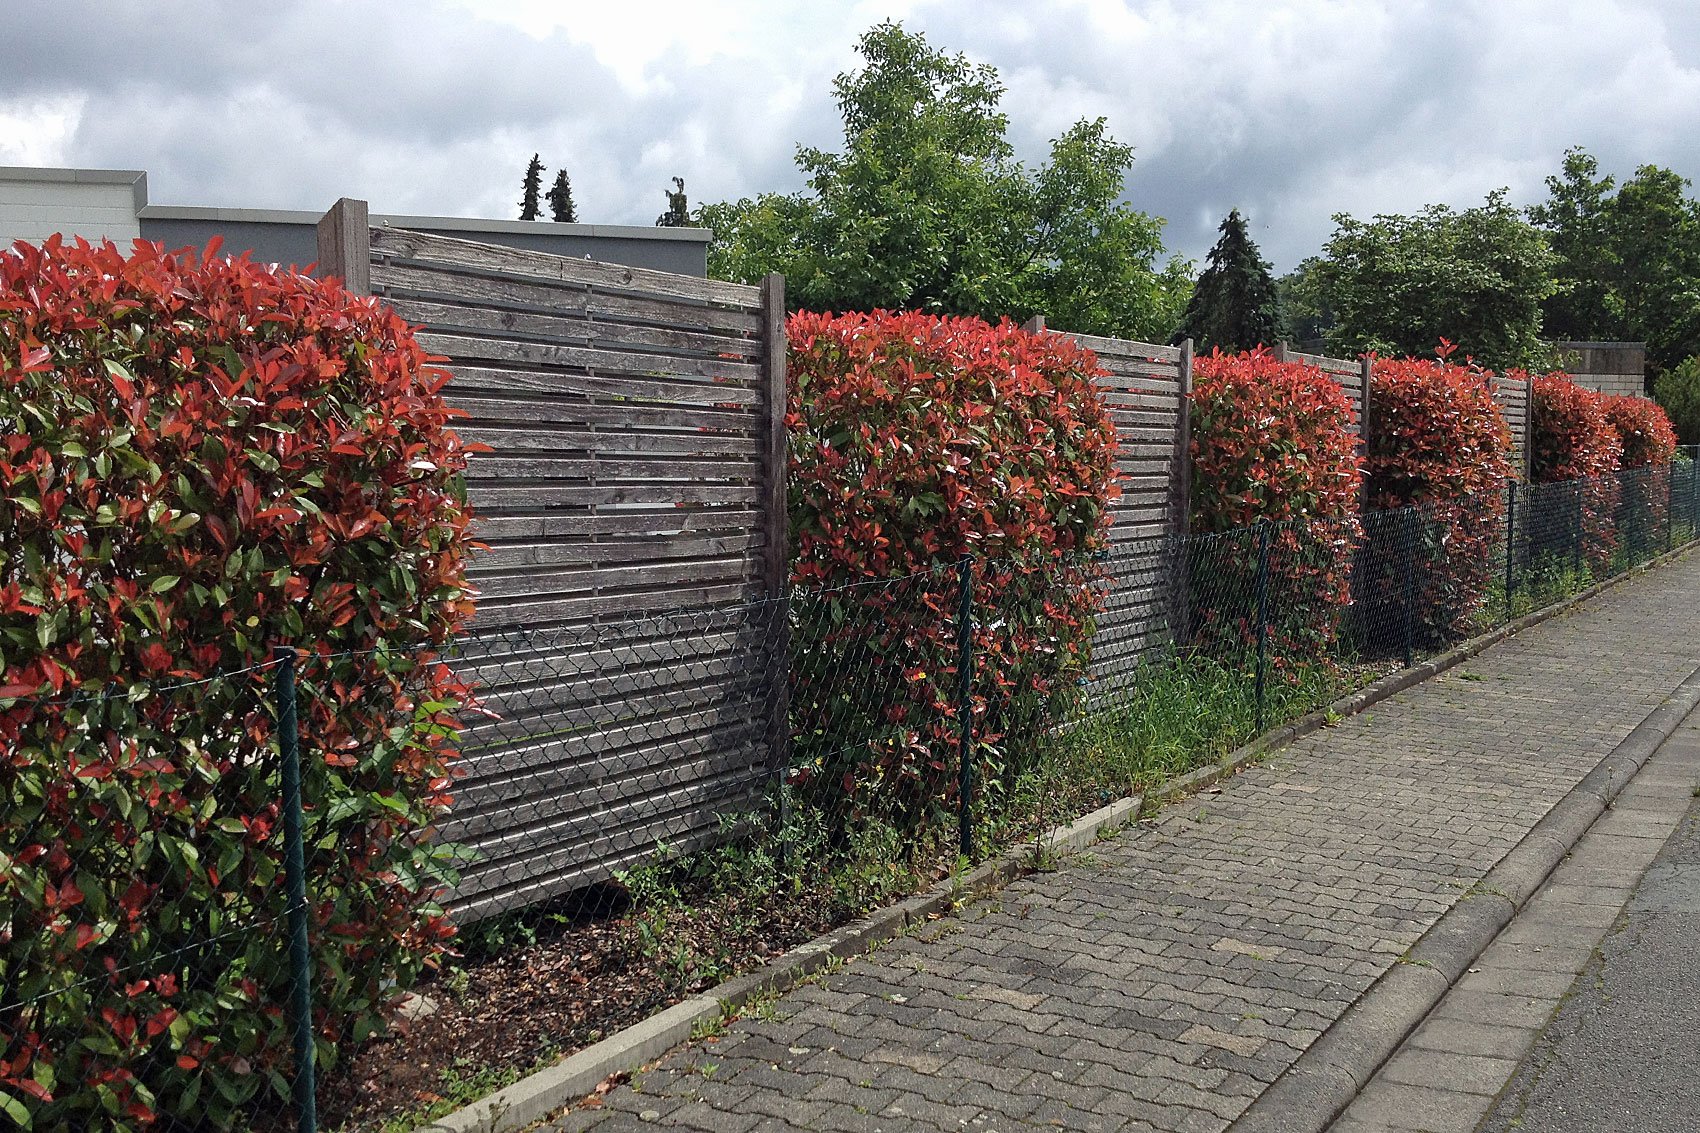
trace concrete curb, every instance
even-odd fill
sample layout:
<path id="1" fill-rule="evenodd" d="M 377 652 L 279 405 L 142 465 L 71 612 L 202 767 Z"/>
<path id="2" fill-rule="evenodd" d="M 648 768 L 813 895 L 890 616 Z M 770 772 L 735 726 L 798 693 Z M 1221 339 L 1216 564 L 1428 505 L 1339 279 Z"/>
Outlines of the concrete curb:
<path id="1" fill-rule="evenodd" d="M 1233 1133 L 1323 1133 L 1505 927 L 1656 750 L 1700 704 L 1700 671 L 1698 667 L 1586 776 L 1562 798 L 1476 886 L 1438 920 L 1400 960 L 1373 985 L 1264 1092 L 1231 1127 Z"/>
<path id="2" fill-rule="evenodd" d="M 1613 586 L 1688 552 L 1683 547 L 1492 631 L 1421 664 L 1396 672 L 1313 713 L 1269 731 L 1214 763 L 1160 785 L 1143 796 L 1127 797 L 1013 848 L 967 872 L 949 877 L 918 895 L 853 922 L 795 948 L 779 958 L 627 1028 L 501 1090 L 419 1128 L 420 1133 L 512 1133 L 591 1093 L 610 1075 L 636 1070 L 757 997 L 793 988 L 832 961 L 870 950 L 933 916 L 944 914 L 963 902 L 998 889 L 1033 869 L 1034 847 L 1063 853 L 1081 850 L 1102 836 L 1105 830 L 1137 819 L 1148 800 L 1158 804 L 1193 793 L 1228 777 L 1264 755 L 1325 727 L 1331 718 L 1354 715 L 1465 660 L 1509 636 L 1555 616 Z"/>

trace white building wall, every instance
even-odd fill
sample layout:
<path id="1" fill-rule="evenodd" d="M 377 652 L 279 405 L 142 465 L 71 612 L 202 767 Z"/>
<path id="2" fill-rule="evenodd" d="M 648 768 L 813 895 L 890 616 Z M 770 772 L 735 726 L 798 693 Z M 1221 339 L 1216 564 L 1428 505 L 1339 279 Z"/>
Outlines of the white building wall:
<path id="1" fill-rule="evenodd" d="M 145 175 L 139 171 L 51 169 L 0 167 L 0 249 L 18 240 L 38 242 L 55 233 L 95 240 L 110 239 L 123 248 L 140 235 L 138 212 L 146 200 Z"/>

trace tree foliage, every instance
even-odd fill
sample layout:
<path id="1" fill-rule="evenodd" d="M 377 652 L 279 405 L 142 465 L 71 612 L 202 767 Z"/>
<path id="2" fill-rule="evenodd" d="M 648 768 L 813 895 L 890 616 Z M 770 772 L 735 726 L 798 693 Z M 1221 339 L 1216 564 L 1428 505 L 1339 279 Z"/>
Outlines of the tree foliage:
<path id="1" fill-rule="evenodd" d="M 1234 208 L 1220 226 L 1221 237 L 1211 251 L 1175 336 L 1177 340 L 1190 337 L 1200 352 L 1218 348 L 1227 352 L 1241 351 L 1274 343 L 1280 334 L 1280 321 L 1275 284 L 1255 242 L 1250 239 L 1244 218 Z"/>
<path id="2" fill-rule="evenodd" d="M 1190 287 L 1188 264 L 1172 259 L 1163 265 L 1162 222 L 1119 202 L 1133 150 L 1110 137 L 1102 119 L 1081 121 L 1052 142 L 1049 162 L 1034 170 L 1017 161 L 1006 135 L 1008 120 L 999 107 L 1004 89 L 994 68 L 934 49 L 922 36 L 887 21 L 866 32 L 859 44 L 863 68 L 839 75 L 833 87 L 845 129 L 842 153 L 802 147 L 796 156 L 808 188 L 791 195 L 770 194 L 704 207 L 697 222 L 716 231 L 709 255 L 710 275 L 752 283 L 769 271 L 784 271 L 793 305 L 825 310 L 903 310 L 1023 319 L 1037 313 L 1068 330 L 1166 340 L 1178 320 Z"/>
<path id="3" fill-rule="evenodd" d="M 534 153 L 533 157 L 528 165 L 524 176 L 519 218 L 521 220 L 533 221 L 539 219 L 541 212 L 540 195 L 544 167 L 540 160 L 540 155 Z"/>
<path id="4" fill-rule="evenodd" d="M 1700 357 L 1690 357 L 1657 377 L 1654 386 L 1654 398 L 1665 411 L 1682 445 L 1700 444 Z"/>
<path id="5" fill-rule="evenodd" d="M 564 169 L 559 170 L 552 186 L 547 195 L 553 221 L 564 223 L 577 223 L 577 215 L 568 172 Z"/>
<path id="6" fill-rule="evenodd" d="M 1670 170 L 1645 164 L 1619 187 L 1612 176 L 1600 176 L 1597 160 L 1578 147 L 1567 151 L 1561 173 L 1547 179 L 1548 199 L 1529 209 L 1529 218 L 1546 232 L 1559 259 L 1559 290 L 1546 301 L 1546 334 L 1558 340 L 1646 341 L 1653 370 L 1666 370 L 1700 351 L 1700 205 L 1686 194 L 1690 183 Z"/>
<path id="7" fill-rule="evenodd" d="M 1555 292 L 1555 257 L 1541 232 L 1528 223 L 1499 190 L 1489 194 L 1484 205 L 1459 211 L 1435 204 L 1414 215 L 1379 215 L 1366 222 L 1341 213 L 1323 255 L 1307 271 L 1315 277 L 1316 293 L 1336 317 L 1325 337 L 1332 352 L 1348 354 L 1370 351 L 1392 356 L 1423 356 L 1443 339 L 1453 341 L 1466 355 L 1491 368 L 1531 364 L 1546 357 L 1541 335 L 1542 304 Z"/>
<path id="8" fill-rule="evenodd" d="M 693 223 L 690 213 L 684 179 L 677 177 L 672 178 L 673 188 L 663 190 L 667 203 L 666 211 L 658 216 L 655 225 L 662 227 L 689 227 Z"/>

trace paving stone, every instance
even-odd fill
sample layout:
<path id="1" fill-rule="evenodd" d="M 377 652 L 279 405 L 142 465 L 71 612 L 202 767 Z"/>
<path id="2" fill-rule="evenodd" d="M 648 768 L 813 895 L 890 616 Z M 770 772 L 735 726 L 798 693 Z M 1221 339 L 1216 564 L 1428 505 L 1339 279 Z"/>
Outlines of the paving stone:
<path id="1" fill-rule="evenodd" d="M 1516 1060 L 1414 1049 L 1402 1050 L 1379 1074 L 1390 1082 L 1429 1087 L 1457 1092 L 1479 1094 L 1490 1098 L 1498 1093 L 1518 1065 Z"/>
<path id="2" fill-rule="evenodd" d="M 1219 1133 L 1481 878 L 1694 668 L 1700 556 L 1689 556 L 1482 653 L 1466 666 L 1482 680 L 1435 679 L 1298 741 L 1272 759 L 1093 846 L 1092 858 L 1014 882 L 1001 893 L 780 998 L 777 1024 L 742 1022 L 733 1031 L 766 1041 L 723 1042 L 712 1052 L 724 1090 L 749 1089 L 736 1114 L 687 1100 L 661 1117 L 660 1127 L 745 1133 L 768 1121 L 830 1131 L 1097 1129 Z M 1610 833 L 1587 837 L 1571 858 L 1577 890 L 1550 895 L 1558 942 L 1496 945 L 1481 962 L 1474 1012 L 1430 1019 L 1411 1040 L 1410 1075 L 1449 1064 L 1448 1055 L 1517 1059 L 1552 1006 L 1553 974 L 1586 961 L 1590 923 L 1611 909 L 1610 895 L 1590 888 L 1632 883 L 1657 849 L 1646 823 L 1618 817 Z M 1472 1128 L 1481 1098 L 1451 1090 L 1418 1102 L 1411 1084 L 1388 1081 L 1359 1100 L 1382 1114 L 1351 1112 L 1337 1133 L 1369 1128 L 1450 1130 Z M 598 1130 L 657 1128 L 619 1100 L 624 1088 L 609 1096 Z M 660 1081 L 698 1057 L 690 1047 L 662 1059 Z M 555 1128 L 581 1128 L 588 1119 L 573 1113 Z"/>

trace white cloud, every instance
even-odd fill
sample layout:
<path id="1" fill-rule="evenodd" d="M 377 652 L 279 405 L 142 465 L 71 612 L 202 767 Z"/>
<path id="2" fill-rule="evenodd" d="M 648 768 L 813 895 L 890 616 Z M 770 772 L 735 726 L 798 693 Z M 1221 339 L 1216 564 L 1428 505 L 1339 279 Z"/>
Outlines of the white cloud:
<path id="1" fill-rule="evenodd" d="M 403 6 L 376 0 L 274 0 L 263 8 L 196 0 L 127 3 L 64 0 L 54 5 L 0 5 L 0 40 L 14 47 L 0 76 L 0 162 L 145 167 L 158 202 L 320 208 L 339 195 L 365 196 L 379 210 L 510 216 L 530 153 L 569 170 L 584 219 L 650 224 L 672 175 L 684 176 L 693 202 L 799 187 L 795 145 L 837 146 L 840 134 L 831 77 L 854 64 L 857 35 L 887 16 L 1000 70 L 1017 151 L 1032 161 L 1077 118 L 1101 116 L 1137 153 L 1127 196 L 1136 206 L 1169 218 L 1170 244 L 1198 258 L 1228 207 L 1246 210 L 1265 252 L 1283 268 L 1320 247 L 1335 213 L 1407 212 L 1434 201 L 1468 206 L 1503 184 L 1518 202 L 1537 200 L 1568 145 L 1582 144 L 1620 175 L 1647 161 L 1700 175 L 1700 6 L 1689 0 L 1097 0 L 699 0 L 587 5 L 541 0 L 440 0 Z"/>
<path id="2" fill-rule="evenodd" d="M 23 96 L 8 98 L 0 97 L 0 164 L 31 166 L 55 166 L 68 164 L 72 138 L 79 123 L 86 97 L 78 94 L 39 97 Z"/>

